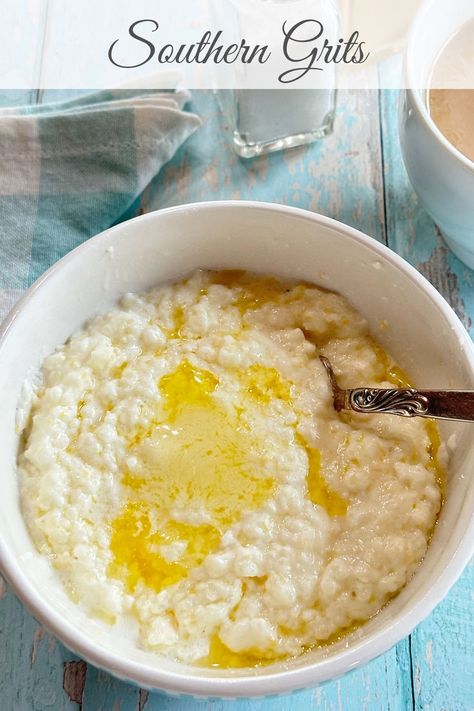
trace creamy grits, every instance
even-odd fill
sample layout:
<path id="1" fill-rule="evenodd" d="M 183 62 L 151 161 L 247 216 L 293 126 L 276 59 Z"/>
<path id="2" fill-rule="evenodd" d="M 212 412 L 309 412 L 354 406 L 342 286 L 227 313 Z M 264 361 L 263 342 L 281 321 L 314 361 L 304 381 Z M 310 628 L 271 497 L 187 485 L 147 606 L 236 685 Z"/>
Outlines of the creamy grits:
<path id="1" fill-rule="evenodd" d="M 328 378 L 317 356 L 328 356 L 342 387 L 407 385 L 403 372 L 370 335 L 365 321 L 343 297 L 306 283 L 285 282 L 244 272 L 196 272 L 186 279 L 139 295 L 127 294 L 115 310 L 96 317 L 45 360 L 23 433 L 19 467 L 22 509 L 32 537 L 40 552 L 49 557 L 69 596 L 91 615 L 111 624 L 130 619 L 137 646 L 186 663 L 223 667 L 252 666 L 298 655 L 311 648 L 333 642 L 377 613 L 409 580 L 426 551 L 441 506 L 444 453 L 435 423 L 419 419 L 334 412 Z"/>

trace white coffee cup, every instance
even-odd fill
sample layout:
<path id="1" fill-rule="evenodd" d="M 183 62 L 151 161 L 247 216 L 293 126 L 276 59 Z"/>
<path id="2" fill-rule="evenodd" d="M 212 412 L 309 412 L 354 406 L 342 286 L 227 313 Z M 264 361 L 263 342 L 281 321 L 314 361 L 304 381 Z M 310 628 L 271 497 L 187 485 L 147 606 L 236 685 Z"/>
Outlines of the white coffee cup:
<path id="1" fill-rule="evenodd" d="M 474 163 L 447 141 L 430 116 L 426 103 L 426 89 L 435 61 L 444 45 L 465 23 L 474 18 L 474 0 L 459 0 L 449 3 L 444 0 L 429 0 L 423 4 L 417 15 L 411 29 L 405 53 L 404 72 L 405 89 L 402 93 L 400 116 L 400 137 L 405 164 L 412 184 L 423 205 L 438 225 L 449 247 L 467 265 L 474 269 Z"/>

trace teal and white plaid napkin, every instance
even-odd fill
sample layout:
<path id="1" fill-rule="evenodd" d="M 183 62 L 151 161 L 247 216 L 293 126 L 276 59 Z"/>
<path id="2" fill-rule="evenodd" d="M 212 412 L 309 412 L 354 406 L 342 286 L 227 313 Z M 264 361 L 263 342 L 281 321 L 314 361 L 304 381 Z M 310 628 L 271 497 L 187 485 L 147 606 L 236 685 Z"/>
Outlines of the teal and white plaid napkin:
<path id="1" fill-rule="evenodd" d="M 137 90 L 118 90 L 91 94 L 66 102 L 0 110 L 0 320 L 29 285 L 54 262 L 86 239 L 117 222 L 177 149 L 200 125 L 199 117 L 182 109 L 191 96 L 184 90 L 144 93 Z"/>

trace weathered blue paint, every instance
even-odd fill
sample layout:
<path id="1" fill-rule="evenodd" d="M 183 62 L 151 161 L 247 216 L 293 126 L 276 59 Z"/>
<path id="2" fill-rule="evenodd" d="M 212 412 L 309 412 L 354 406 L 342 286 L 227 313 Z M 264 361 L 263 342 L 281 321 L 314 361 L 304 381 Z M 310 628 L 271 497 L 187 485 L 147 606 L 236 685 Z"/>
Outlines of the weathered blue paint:
<path id="1" fill-rule="evenodd" d="M 451 304 L 472 335 L 472 319 L 474 315 L 474 272 L 460 262 L 447 248 L 438 229 L 421 207 L 410 185 L 401 156 L 398 138 L 398 92 L 387 91 L 380 94 L 383 143 L 384 177 L 388 244 L 426 275 Z M 425 622 L 417 627 L 410 639 L 414 702 L 415 711 L 466 711 L 474 708 L 474 622 L 473 609 L 474 587 L 474 566 L 472 562 L 448 596 Z"/>
<path id="2" fill-rule="evenodd" d="M 235 157 L 230 144 L 230 132 L 216 108 L 215 96 L 206 92 L 195 93 L 195 109 L 206 119 L 203 129 L 190 140 L 146 190 L 139 205 L 126 216 L 184 202 L 227 198 L 267 200 L 299 206 L 340 219 L 385 242 L 423 271 L 445 295 L 468 326 L 474 311 L 473 274 L 447 251 L 436 228 L 418 204 L 406 176 L 400 156 L 397 127 L 397 96 L 390 92 L 363 91 L 340 95 L 335 134 L 311 146 L 246 162 Z M 340 680 L 326 684 L 315 690 L 275 699 L 227 702 L 174 699 L 138 690 L 88 665 L 84 684 L 74 682 L 78 659 L 44 631 L 4 587 L 0 587 L 0 711 L 63 710 L 79 709 L 79 704 L 69 698 L 82 695 L 82 711 L 409 711 L 471 711 L 474 705 L 471 673 L 474 635 L 472 609 L 473 571 L 472 565 L 440 606 L 413 634 L 385 655 Z M 19 93 L 0 96 L 0 104 L 29 101 L 31 96 Z M 60 99 L 65 93 L 47 92 L 42 100 Z"/>

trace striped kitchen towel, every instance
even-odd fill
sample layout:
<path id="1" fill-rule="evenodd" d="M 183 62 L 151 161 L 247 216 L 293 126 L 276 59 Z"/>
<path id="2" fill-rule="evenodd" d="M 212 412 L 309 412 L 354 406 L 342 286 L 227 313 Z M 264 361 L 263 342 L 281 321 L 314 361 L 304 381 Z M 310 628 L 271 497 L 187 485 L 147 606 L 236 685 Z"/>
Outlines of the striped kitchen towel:
<path id="1" fill-rule="evenodd" d="M 182 109 L 190 97 L 186 91 L 146 92 L 135 90 L 118 90 L 90 94 L 66 102 L 0 110 L 0 320 L 29 285 L 55 261 L 88 238 L 117 222 L 129 209 L 147 185 L 180 146 L 200 126 L 200 118 Z"/>

